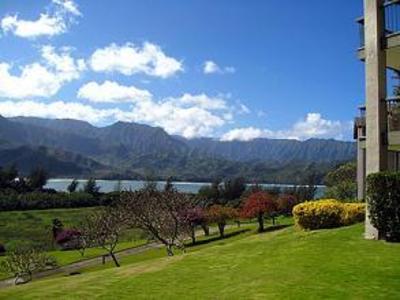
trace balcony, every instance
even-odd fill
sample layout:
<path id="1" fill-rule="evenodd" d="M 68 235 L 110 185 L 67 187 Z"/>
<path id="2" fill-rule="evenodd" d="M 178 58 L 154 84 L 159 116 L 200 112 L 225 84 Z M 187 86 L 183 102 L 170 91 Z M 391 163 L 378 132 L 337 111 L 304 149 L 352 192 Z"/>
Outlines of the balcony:
<path id="1" fill-rule="evenodd" d="M 388 68 L 400 71 L 400 0 L 392 0 L 390 1 L 386 1 L 383 8 L 385 15 L 385 44 L 387 64 Z M 364 17 L 357 19 L 357 23 L 359 24 L 360 44 L 358 51 L 358 56 L 361 60 L 365 61 L 365 50 L 364 48 L 365 44 Z"/>
<path id="2" fill-rule="evenodd" d="M 388 138 L 389 150 L 400 150 L 400 96 L 394 96 L 387 99 L 388 125 Z M 365 147 L 366 129 L 366 113 L 365 106 L 360 106 L 359 108 L 360 112 L 359 116 L 355 118 L 354 125 L 354 138 L 359 140 L 362 143 L 362 147 Z"/>

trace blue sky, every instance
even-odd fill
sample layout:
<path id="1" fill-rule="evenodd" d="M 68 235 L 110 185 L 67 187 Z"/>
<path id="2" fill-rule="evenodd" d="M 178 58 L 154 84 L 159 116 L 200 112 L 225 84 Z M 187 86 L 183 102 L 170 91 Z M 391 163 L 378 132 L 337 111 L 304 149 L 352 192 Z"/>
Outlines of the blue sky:
<path id="1" fill-rule="evenodd" d="M 312 137 L 323 138 L 351 139 L 351 122 L 364 98 L 364 65 L 355 58 L 360 36 L 354 19 L 362 14 L 362 0 L 332 0 L 283 1 L 275 0 L 218 0 L 214 1 L 148 0 L 104 0 L 100 1 L 78 0 L 2 0 L 0 4 L 0 114 L 5 116 L 26 115 L 55 118 L 78 118 L 102 127 L 118 120 L 136 122 L 163 127 L 167 132 L 188 137 L 210 136 L 227 140 L 248 140 L 259 137 L 307 139 Z"/>

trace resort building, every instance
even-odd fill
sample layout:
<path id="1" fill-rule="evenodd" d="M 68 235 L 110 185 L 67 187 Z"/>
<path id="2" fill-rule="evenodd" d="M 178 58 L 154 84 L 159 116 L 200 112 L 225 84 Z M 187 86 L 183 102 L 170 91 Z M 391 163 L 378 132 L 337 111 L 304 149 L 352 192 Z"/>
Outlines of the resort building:
<path id="1" fill-rule="evenodd" d="M 358 145 L 357 171 L 358 199 L 365 199 L 365 177 L 369 174 L 387 170 L 400 170 L 400 97 L 391 86 L 394 78 L 399 76 L 400 72 L 400 0 L 364 0 L 364 17 L 359 19 L 361 45 L 358 51 L 358 58 L 365 62 L 366 86 L 366 105 L 360 107 L 360 116 L 355 119 L 354 136 Z M 378 239 L 378 232 L 370 223 L 368 216 L 368 204 L 367 213 L 365 238 Z"/>

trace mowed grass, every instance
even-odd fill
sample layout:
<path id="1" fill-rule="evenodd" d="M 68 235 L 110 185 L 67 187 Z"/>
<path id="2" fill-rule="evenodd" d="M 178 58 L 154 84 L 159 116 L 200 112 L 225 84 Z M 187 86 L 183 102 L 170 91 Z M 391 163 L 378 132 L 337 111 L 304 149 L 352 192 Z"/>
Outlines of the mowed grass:
<path id="1" fill-rule="evenodd" d="M 156 255 L 145 260 L 127 262 L 120 268 L 109 268 L 85 273 L 76 276 L 51 278 L 31 283 L 23 286 L 11 287 L 0 291 L 0 299 L 189 299 L 326 299 L 400 299 L 400 245 L 376 241 L 365 241 L 362 236 L 363 228 L 362 224 L 337 229 L 308 232 L 297 231 L 292 227 L 261 234 L 247 233 L 223 240 L 203 245 L 186 253 L 169 258 Z"/>

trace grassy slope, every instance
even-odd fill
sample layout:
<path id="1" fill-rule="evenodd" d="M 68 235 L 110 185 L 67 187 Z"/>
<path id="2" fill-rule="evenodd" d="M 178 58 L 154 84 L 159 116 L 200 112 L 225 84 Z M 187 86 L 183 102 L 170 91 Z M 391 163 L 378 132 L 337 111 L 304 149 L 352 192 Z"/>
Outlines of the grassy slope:
<path id="1" fill-rule="evenodd" d="M 67 278 L 52 278 L 0 291 L 0 298 L 9 299 L 53 298 L 74 299 L 82 299 L 96 297 L 106 299 L 132 299 L 133 295 L 137 299 L 176 299 L 180 298 L 193 299 L 247 299 L 284 298 L 307 299 L 313 298 L 360 299 L 400 299 L 400 245 L 387 244 L 383 242 L 367 241 L 362 239 L 362 224 L 346 228 L 313 232 L 296 232 L 293 228 L 257 235 L 245 235 L 211 244 L 198 250 L 170 258 L 151 258 L 141 262 L 127 264 L 120 268 L 111 268 Z"/>
<path id="2" fill-rule="evenodd" d="M 17 243 L 24 242 L 28 242 L 40 247 L 44 246 L 52 248 L 51 224 L 53 219 L 57 218 L 61 220 L 66 228 L 78 226 L 84 219 L 86 215 L 96 208 L 81 208 L 77 209 L 58 209 L 40 210 L 22 211 L 0 212 L 0 243 L 6 244 L 6 248 L 10 248 Z M 101 255 L 105 253 L 104 249 L 97 248 L 87 249 L 84 258 L 76 251 L 50 251 L 49 254 L 55 257 L 60 266 Z M 119 250 L 128 248 L 140 245 L 146 242 L 141 235 L 133 230 L 124 233 L 123 239 L 124 241 L 117 246 Z M 0 271 L 0 280 L 9 277 L 9 274 L 5 274 Z M 0 257 L 0 263 L 4 258 Z"/>
<path id="3" fill-rule="evenodd" d="M 51 245 L 52 241 L 51 232 L 52 220 L 56 218 L 60 219 L 63 223 L 65 227 L 73 227 L 78 225 L 93 208 L 82 208 L 78 209 L 58 209 L 40 210 L 22 211 L 0 212 L 0 243 L 6 244 L 15 243 L 19 241 L 26 241 L 28 240 L 37 245 Z"/>

